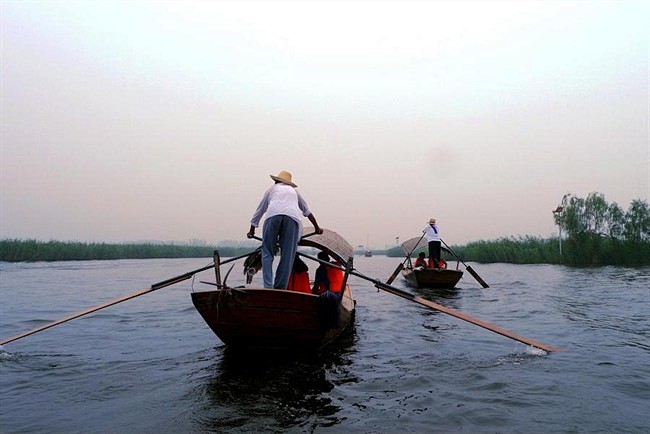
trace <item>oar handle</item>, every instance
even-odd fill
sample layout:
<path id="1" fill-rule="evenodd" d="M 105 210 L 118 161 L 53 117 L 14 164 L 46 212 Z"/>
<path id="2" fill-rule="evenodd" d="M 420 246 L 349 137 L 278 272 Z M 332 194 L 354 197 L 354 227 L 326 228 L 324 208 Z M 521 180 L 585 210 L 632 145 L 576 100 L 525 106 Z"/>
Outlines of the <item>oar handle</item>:
<path id="1" fill-rule="evenodd" d="M 239 256 L 230 258 L 226 260 L 220 262 L 220 266 L 221 265 L 238 260 L 250 256 L 254 251 Z M 215 264 L 211 265 L 214 266 L 214 265 Z"/>
<path id="2" fill-rule="evenodd" d="M 189 279 L 198 273 L 209 269 L 214 268 L 215 264 L 213 263 L 206 266 L 200 268 L 166 280 L 151 285 L 151 289 L 154 290 L 158 289 L 178 283 L 185 280 Z M 222 261 L 220 264 L 221 265 L 241 259 L 249 256 L 253 251 L 245 254 Z"/>
<path id="3" fill-rule="evenodd" d="M 467 270 L 477 281 L 484 288 L 489 288 L 489 285 L 479 276 L 477 272 L 473 270 L 471 266 L 469 266 L 457 255 L 453 251 L 441 238 L 441 241 L 449 251 L 450 252 L 465 266 Z"/>
<path id="4" fill-rule="evenodd" d="M 200 268 L 180 275 L 151 285 L 151 289 L 155 290 L 178 283 L 185 280 L 189 279 L 198 273 L 209 269 L 214 267 L 214 263 Z"/>
<path id="5" fill-rule="evenodd" d="M 444 240 L 441 239 L 442 244 L 446 247 L 453 256 L 457 258 L 457 260 L 467 267 L 467 266 L 465 263 L 444 241 Z"/>

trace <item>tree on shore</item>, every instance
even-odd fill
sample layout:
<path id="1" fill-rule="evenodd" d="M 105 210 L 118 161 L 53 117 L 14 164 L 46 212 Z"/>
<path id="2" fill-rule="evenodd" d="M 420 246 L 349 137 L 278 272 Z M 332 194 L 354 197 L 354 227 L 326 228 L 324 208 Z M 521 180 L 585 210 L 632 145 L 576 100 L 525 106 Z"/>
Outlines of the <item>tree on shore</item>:
<path id="1" fill-rule="evenodd" d="M 465 260 L 486 263 L 499 262 L 521 264 L 543 263 L 576 266 L 601 266 L 606 265 L 629 266 L 650 266 L 650 211 L 647 201 L 639 199 L 634 200 L 626 212 L 616 203 L 609 204 L 601 193 L 593 192 L 586 199 L 566 194 L 560 205 L 553 211 L 555 223 L 560 229 L 560 236 L 546 239 L 532 236 L 504 237 L 496 240 L 471 242 L 464 246 L 453 246 L 453 250 Z"/>
<path id="2" fill-rule="evenodd" d="M 592 192 L 585 199 L 568 194 L 564 196 L 561 205 L 553 212 L 555 223 L 566 235 L 565 250 L 560 262 L 572 265 L 619 265 L 623 264 L 638 265 L 647 264 L 650 253 L 650 209 L 646 200 L 634 199 L 626 212 L 616 203 L 609 204 L 602 193 Z"/>
<path id="3" fill-rule="evenodd" d="M 608 204 L 602 193 L 592 192 L 585 199 L 574 196 L 569 199 L 569 195 L 565 195 L 562 204 L 554 213 L 555 224 L 559 226 L 570 239 L 578 239 L 588 237 L 608 237 L 614 240 L 637 243 L 650 241 L 650 210 L 647 202 L 636 198 L 625 213 L 617 203 Z"/>

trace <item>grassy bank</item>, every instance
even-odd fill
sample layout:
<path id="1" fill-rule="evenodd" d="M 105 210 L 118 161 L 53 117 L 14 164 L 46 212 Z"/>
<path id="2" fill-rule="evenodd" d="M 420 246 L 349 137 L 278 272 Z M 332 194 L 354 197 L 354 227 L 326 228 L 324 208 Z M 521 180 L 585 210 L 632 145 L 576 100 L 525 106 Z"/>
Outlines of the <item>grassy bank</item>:
<path id="1" fill-rule="evenodd" d="M 532 236 L 501 238 L 496 240 L 471 242 L 463 246 L 450 246 L 454 252 L 464 261 L 469 261 L 483 263 L 493 263 L 536 264 L 540 263 L 576 266 L 603 266 L 607 265 L 626 266 L 650 266 L 650 242 L 640 242 L 624 241 L 596 235 L 587 234 L 583 236 L 562 240 L 562 253 L 560 254 L 559 238 L 544 239 Z M 400 248 L 395 248 L 388 251 L 388 256 L 400 257 L 404 256 Z M 447 261 L 451 257 L 446 255 Z"/>
<path id="2" fill-rule="evenodd" d="M 562 241 L 562 255 L 558 238 L 545 239 L 529 236 L 515 238 L 501 238 L 497 240 L 472 242 L 462 246 L 451 246 L 452 250 L 464 261 L 484 263 L 496 263 L 533 264 L 537 263 L 560 264 L 574 266 L 601 266 L 606 265 L 629 266 L 650 266 L 650 242 L 629 242 L 598 236 L 587 236 L 580 238 L 573 238 Z M 137 244 L 133 243 L 117 244 L 5 239 L 0 241 L 0 261 L 13 262 L 88 260 L 138 259 L 161 258 L 211 258 L 214 250 L 218 249 L 222 257 L 238 256 L 251 251 L 251 247 L 200 246 L 157 244 Z M 385 251 L 386 256 L 404 258 L 404 253 L 397 247 Z M 452 255 L 442 255 L 448 262 L 456 259 Z"/>
<path id="3" fill-rule="evenodd" d="M 522 264 L 540 263 L 559 264 L 574 266 L 603 266 L 607 265 L 624 266 L 645 266 L 650 265 L 650 242 L 639 242 L 623 241 L 601 236 L 586 235 L 582 237 L 575 237 L 562 241 L 562 251 L 560 255 L 560 247 L 558 238 L 544 239 L 534 237 L 504 238 L 494 241 L 483 241 L 471 243 L 459 248 L 456 253 L 461 256 L 477 262 L 502 262 Z"/>
<path id="4" fill-rule="evenodd" d="M 71 242 L 10 239 L 0 240 L 0 261 L 15 262 L 86 260 L 140 259 L 157 258 L 212 258 L 214 249 L 218 249 L 221 257 L 230 257 L 240 255 L 253 250 L 249 247 L 190 246 L 186 245 L 146 244 L 125 243 L 120 244 Z"/>

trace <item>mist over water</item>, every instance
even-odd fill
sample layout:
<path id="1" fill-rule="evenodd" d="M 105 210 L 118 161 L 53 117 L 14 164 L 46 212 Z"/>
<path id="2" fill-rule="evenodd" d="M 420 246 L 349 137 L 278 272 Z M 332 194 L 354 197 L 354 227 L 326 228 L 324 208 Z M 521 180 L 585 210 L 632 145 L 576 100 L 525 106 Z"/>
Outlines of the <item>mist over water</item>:
<path id="1" fill-rule="evenodd" d="M 350 281 L 358 305 L 353 328 L 335 344 L 316 355 L 283 354 L 269 355 L 232 353 L 219 341 L 192 306 L 189 292 L 210 289 L 199 280 L 214 281 L 214 272 L 206 271 L 193 279 L 143 296 L 0 347 L 0 426 L 3 432 L 59 433 L 294 432 L 456 432 L 637 433 L 650 431 L 648 407 L 650 400 L 650 269 L 613 268 L 577 269 L 545 265 L 470 264 L 491 287 L 484 289 L 466 272 L 457 290 L 410 290 L 418 295 L 541 342 L 564 348 L 562 352 L 548 354 L 374 288 L 368 281 L 354 277 Z M 7 338 L 69 314 L 127 294 L 210 263 L 209 258 L 12 264 L 0 262 L 0 337 Z M 356 270 L 370 277 L 386 280 L 399 261 L 391 257 L 354 258 Z M 229 276 L 229 284 L 242 283 L 244 276 L 238 263 Z M 406 289 L 400 276 L 393 284 Z M 317 266 L 309 264 L 312 275 Z"/>

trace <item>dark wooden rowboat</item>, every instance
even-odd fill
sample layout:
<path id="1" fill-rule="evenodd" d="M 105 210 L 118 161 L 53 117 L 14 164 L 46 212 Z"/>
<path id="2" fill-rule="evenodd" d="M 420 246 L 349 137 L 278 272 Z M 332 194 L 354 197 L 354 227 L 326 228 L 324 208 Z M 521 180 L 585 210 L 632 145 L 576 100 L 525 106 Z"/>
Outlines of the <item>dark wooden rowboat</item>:
<path id="1" fill-rule="evenodd" d="M 423 268 L 419 267 L 415 268 L 412 266 L 410 254 L 427 245 L 427 241 L 422 237 L 415 237 L 404 242 L 401 246 L 406 255 L 407 266 L 402 270 L 402 275 L 409 286 L 420 288 L 445 289 L 453 289 L 463 276 L 463 271 L 458 269 L 458 262 L 455 269 L 445 268 Z M 442 252 L 452 253 L 447 249 L 442 246 Z"/>
<path id="2" fill-rule="evenodd" d="M 402 275 L 409 286 L 420 288 L 447 289 L 453 289 L 463 276 L 463 271 L 455 269 L 442 269 L 406 268 L 402 271 Z"/>
<path id="3" fill-rule="evenodd" d="M 354 311 L 354 301 L 349 287 L 338 305 L 339 317 L 339 324 L 333 328 L 324 327 L 319 308 L 319 296 L 292 291 L 258 288 L 244 288 L 240 289 L 197 292 L 192 294 L 193 303 L 215 334 L 228 346 L 252 348 L 295 348 L 318 349 L 333 341 L 350 324 Z"/>
<path id="4" fill-rule="evenodd" d="M 350 287 L 346 284 L 341 297 L 336 297 L 331 293 L 319 296 L 311 294 L 286 290 L 268 289 L 257 286 L 225 287 L 214 290 L 192 293 L 192 300 L 195 307 L 216 335 L 229 347 L 242 348 L 266 348 L 270 349 L 289 348 L 305 350 L 319 349 L 335 340 L 352 322 L 355 310 L 355 302 Z M 301 239 L 299 245 L 326 251 L 332 258 L 351 270 L 352 246 L 335 232 L 325 230 L 322 235 L 312 235 Z"/>

